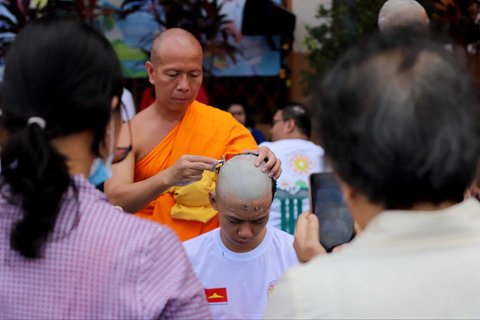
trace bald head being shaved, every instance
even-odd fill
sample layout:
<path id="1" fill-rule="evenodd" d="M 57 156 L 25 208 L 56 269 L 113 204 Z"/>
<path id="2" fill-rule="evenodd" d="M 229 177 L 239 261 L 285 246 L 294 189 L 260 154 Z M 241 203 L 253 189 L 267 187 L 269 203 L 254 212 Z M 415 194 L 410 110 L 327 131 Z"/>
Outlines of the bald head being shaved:
<path id="1" fill-rule="evenodd" d="M 234 195 L 235 197 L 244 201 L 253 201 L 269 195 L 273 198 L 272 190 L 274 182 L 271 177 L 269 177 L 267 173 L 262 172 L 263 164 L 257 168 L 254 163 L 257 159 L 257 155 L 248 155 L 247 154 L 234 156 L 224 164 L 219 173 L 216 186 L 216 193 L 217 197 L 224 197 L 230 195 Z"/>
<path id="2" fill-rule="evenodd" d="M 407 28 L 415 30 L 420 33 L 428 33 L 429 19 L 424 7 L 414 0 L 388 0 L 383 5 L 379 12 L 378 19 L 378 25 L 381 32 L 384 33 L 390 32 L 396 29 L 403 28 Z"/>
<path id="3" fill-rule="evenodd" d="M 273 200 L 273 196 L 275 185 L 275 181 L 266 174 L 262 172 L 263 164 L 258 167 L 254 166 L 258 155 L 245 154 L 241 154 L 233 157 L 229 160 L 221 168 L 217 180 L 215 193 L 210 193 L 210 201 L 212 205 L 218 212 L 220 228 L 220 236 L 226 247 L 235 252 L 246 252 L 254 249 L 261 243 L 266 233 L 266 225 L 268 221 L 270 208 Z"/>

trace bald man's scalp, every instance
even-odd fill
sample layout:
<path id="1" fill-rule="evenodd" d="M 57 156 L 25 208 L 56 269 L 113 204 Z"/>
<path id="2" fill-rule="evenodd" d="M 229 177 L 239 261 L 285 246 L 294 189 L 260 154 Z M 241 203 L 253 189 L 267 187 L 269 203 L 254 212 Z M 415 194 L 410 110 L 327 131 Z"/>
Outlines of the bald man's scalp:
<path id="1" fill-rule="evenodd" d="M 414 0 L 389 0 L 384 3 L 379 12 L 378 19 L 378 25 L 381 32 L 389 32 L 398 28 L 409 28 L 416 29 L 421 32 L 427 32 L 429 25 L 429 19 L 424 7 Z"/>
<path id="2" fill-rule="evenodd" d="M 184 50 L 199 50 L 199 52 L 203 52 L 200 42 L 189 32 L 183 29 L 179 28 L 171 28 L 163 31 L 158 34 L 153 41 L 151 50 L 150 55 L 150 61 L 154 62 L 154 63 L 158 61 L 159 57 L 161 57 L 161 49 L 165 46 L 177 45 L 186 49 Z"/>

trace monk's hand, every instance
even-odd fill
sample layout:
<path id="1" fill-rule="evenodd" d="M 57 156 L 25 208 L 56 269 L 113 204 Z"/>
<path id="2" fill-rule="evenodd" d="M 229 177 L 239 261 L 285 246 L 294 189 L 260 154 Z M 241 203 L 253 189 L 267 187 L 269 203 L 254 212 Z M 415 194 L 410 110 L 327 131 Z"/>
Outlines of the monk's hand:
<path id="1" fill-rule="evenodd" d="M 300 262 L 304 263 L 319 255 L 326 254 L 326 251 L 320 243 L 319 232 L 319 225 L 318 218 L 313 214 L 309 212 L 304 212 L 298 216 L 298 217 L 295 229 L 294 240 L 294 248 L 296 252 L 298 258 Z"/>
<path id="2" fill-rule="evenodd" d="M 264 164 L 262 171 L 267 172 L 270 177 L 277 179 L 280 177 L 282 171 L 281 166 L 281 160 L 277 158 L 273 152 L 267 147 L 262 146 L 257 149 L 259 150 L 251 151 L 248 152 L 259 153 L 255 162 L 255 166 L 259 167 L 263 162 Z"/>
<path id="3" fill-rule="evenodd" d="M 202 178 L 203 171 L 207 170 L 212 171 L 212 169 L 217 162 L 217 159 L 202 156 L 192 155 L 183 155 L 170 167 L 164 171 L 167 176 L 167 180 L 169 185 L 174 186 L 184 186 L 199 180 Z"/>

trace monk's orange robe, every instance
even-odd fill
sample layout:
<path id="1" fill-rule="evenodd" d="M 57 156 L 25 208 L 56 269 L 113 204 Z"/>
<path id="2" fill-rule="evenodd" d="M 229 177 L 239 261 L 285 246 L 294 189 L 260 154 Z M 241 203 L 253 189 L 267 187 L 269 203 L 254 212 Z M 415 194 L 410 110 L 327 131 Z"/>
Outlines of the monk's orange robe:
<path id="1" fill-rule="evenodd" d="M 225 155 L 226 159 L 245 150 L 253 150 L 257 148 L 257 144 L 247 129 L 233 118 L 231 114 L 195 101 L 189 107 L 184 117 L 178 125 L 152 150 L 143 158 L 138 161 L 135 166 L 135 182 L 147 179 L 159 172 L 171 166 L 184 154 L 200 155 L 220 159 Z M 177 234 L 182 242 L 218 227 L 218 217 L 216 216 L 205 223 L 194 221 L 176 219 L 172 218 L 170 210 L 176 202 L 171 192 L 165 192 L 151 202 L 147 207 L 136 213 L 137 216 L 153 220 L 171 227 Z"/>

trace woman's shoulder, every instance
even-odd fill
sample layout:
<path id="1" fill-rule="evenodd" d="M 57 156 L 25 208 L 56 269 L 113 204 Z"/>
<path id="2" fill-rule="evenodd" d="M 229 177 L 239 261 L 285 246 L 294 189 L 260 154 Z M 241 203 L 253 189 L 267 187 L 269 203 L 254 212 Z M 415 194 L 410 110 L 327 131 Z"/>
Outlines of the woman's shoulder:
<path id="1" fill-rule="evenodd" d="M 97 189 L 92 185 L 83 177 L 75 177 L 75 181 L 77 193 L 74 197 L 69 200 L 70 206 L 78 201 L 78 211 L 80 215 L 80 225 L 83 229 L 87 229 L 93 235 L 97 232 L 99 237 L 107 231 L 109 235 L 109 239 L 124 239 L 129 238 L 132 242 L 135 238 L 138 241 L 146 241 L 150 238 L 159 236 L 169 242 L 176 238 L 169 229 L 154 222 L 139 218 L 128 212 L 124 212 L 121 208 L 110 203 L 104 193 Z M 73 210 L 69 210 L 73 214 Z"/>

